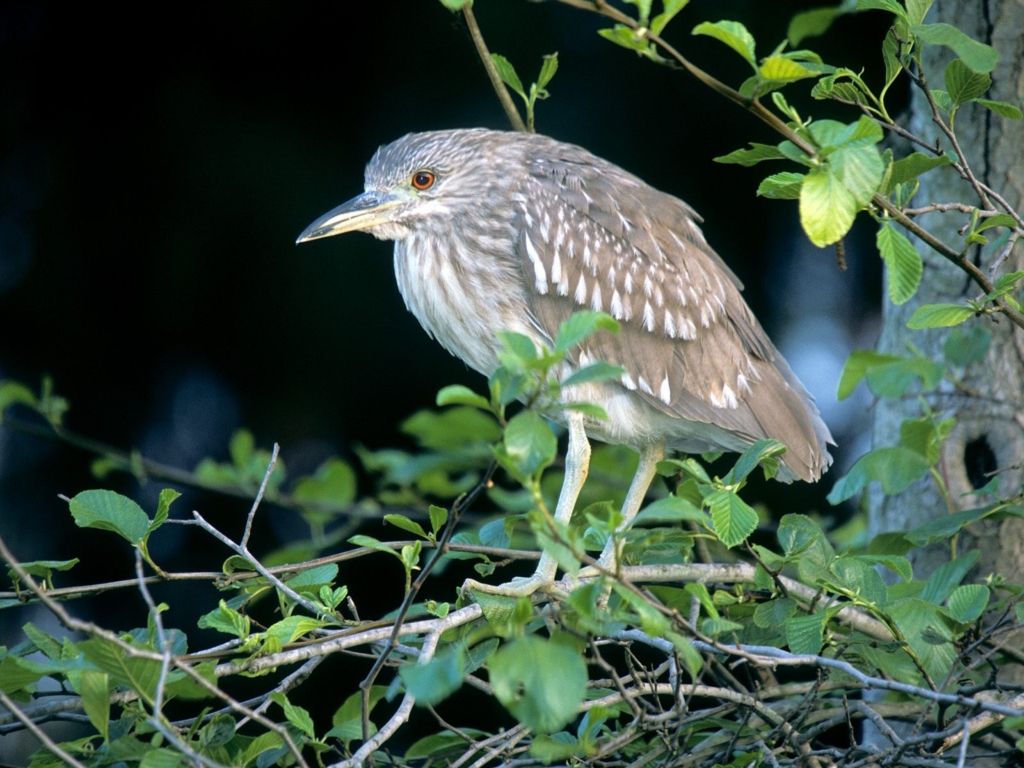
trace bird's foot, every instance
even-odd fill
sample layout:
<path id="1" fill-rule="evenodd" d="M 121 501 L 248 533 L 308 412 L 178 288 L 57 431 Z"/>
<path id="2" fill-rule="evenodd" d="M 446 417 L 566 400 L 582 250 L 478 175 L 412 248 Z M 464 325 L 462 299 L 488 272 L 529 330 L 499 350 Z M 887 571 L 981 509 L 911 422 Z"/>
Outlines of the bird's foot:
<path id="1" fill-rule="evenodd" d="M 500 585 L 485 584 L 468 578 L 462 585 L 462 593 L 466 594 L 470 591 L 475 591 L 487 594 L 511 597 L 525 597 L 530 596 L 537 592 L 550 593 L 558 591 L 555 586 L 554 575 L 536 573 L 529 577 L 515 577 L 510 581 Z"/>

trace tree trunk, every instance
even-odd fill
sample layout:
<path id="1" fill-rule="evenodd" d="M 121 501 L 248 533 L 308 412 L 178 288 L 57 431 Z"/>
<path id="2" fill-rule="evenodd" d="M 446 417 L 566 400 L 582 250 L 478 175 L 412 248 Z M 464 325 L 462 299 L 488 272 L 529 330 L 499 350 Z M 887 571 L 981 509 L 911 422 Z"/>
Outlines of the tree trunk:
<path id="1" fill-rule="evenodd" d="M 956 417 L 957 424 L 943 451 L 941 469 L 957 510 L 980 506 L 981 499 L 962 495 L 985 484 L 987 472 L 1000 471 L 1002 494 L 1013 496 L 1021 487 L 1024 458 L 1024 333 L 1005 319 L 976 318 L 963 325 L 981 324 L 993 333 L 987 358 L 967 369 L 966 391 L 946 385 L 927 399 L 939 415 Z M 937 0 L 927 22 L 946 22 L 997 48 L 1001 58 L 992 74 L 993 88 L 985 97 L 1020 105 L 1024 90 L 1024 0 Z M 1024 199 L 1024 121 L 1009 121 L 976 104 L 967 104 L 957 113 L 956 128 L 961 146 L 977 176 L 1019 210 Z M 880 351 L 906 355 L 909 343 L 931 358 L 940 359 L 948 329 L 910 331 L 905 324 L 918 305 L 977 298 L 982 292 L 963 273 L 923 244 L 917 243 L 924 260 L 924 277 L 918 294 L 904 306 L 886 305 Z M 1024 519 L 983 521 L 966 528 L 957 543 L 957 553 L 980 549 L 978 564 L 968 580 L 979 580 L 994 572 L 1012 583 L 1024 583 Z M 899 495 L 886 497 L 875 489 L 870 500 L 872 532 L 908 530 L 950 512 L 930 476 Z M 959 201 L 979 204 L 969 185 L 947 167 L 924 174 L 914 205 Z M 897 445 L 902 420 L 920 416 L 920 404 L 914 395 L 899 401 L 881 401 L 874 411 L 873 442 L 875 447 Z M 920 218 L 926 228 L 957 249 L 964 241 L 956 231 L 968 221 L 963 213 L 932 213 Z M 911 108 L 911 131 L 931 142 L 940 135 L 925 99 L 916 93 Z M 925 578 L 951 556 L 949 541 L 913 553 L 916 578 Z M 932 88 L 944 89 L 943 71 L 952 54 L 948 49 L 929 45 L 923 64 Z M 1024 246 L 1018 245 L 996 275 L 1024 268 Z M 975 245 L 971 256 L 986 274 L 998 253 L 983 253 Z"/>

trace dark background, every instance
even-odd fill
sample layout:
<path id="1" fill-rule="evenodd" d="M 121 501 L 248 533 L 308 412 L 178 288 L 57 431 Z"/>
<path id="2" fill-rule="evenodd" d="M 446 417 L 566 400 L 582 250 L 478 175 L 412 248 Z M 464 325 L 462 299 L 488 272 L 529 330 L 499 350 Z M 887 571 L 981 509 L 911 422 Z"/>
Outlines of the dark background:
<path id="1" fill-rule="evenodd" d="M 261 447 L 279 441 L 291 475 L 310 472 L 329 454 L 353 458 L 351 445 L 410 447 L 396 425 L 451 382 L 482 389 L 482 380 L 428 339 L 405 309 L 394 284 L 390 245 L 359 234 L 296 247 L 293 239 L 311 220 L 362 190 L 362 168 L 376 147 L 410 131 L 464 126 L 508 127 L 461 21 L 434 1 L 386 3 L 220 2 L 201 7 L 147 6 L 134 15 L 95 4 L 5 3 L 0 7 L 0 375 L 37 387 L 45 374 L 72 404 L 65 423 L 76 432 L 188 469 L 207 454 L 226 461 L 228 438 L 241 425 L 253 430 Z M 711 161 L 750 141 L 777 142 L 766 126 L 680 72 L 659 67 L 598 37 L 601 18 L 552 3 L 481 0 L 476 13 L 491 50 L 508 56 L 528 83 L 539 69 L 542 55 L 558 51 L 560 68 L 538 110 L 537 130 L 587 147 L 690 203 L 704 218 L 707 238 L 747 285 L 745 297 L 820 404 L 839 444 L 837 466 L 819 486 L 756 488 L 754 494 L 775 512 L 829 510 L 823 494 L 863 448 L 867 414 L 864 401 L 834 402 L 839 371 L 850 348 L 874 344 L 880 283 L 871 227 L 856 230 L 848 242 L 849 272 L 837 272 L 834 251 L 816 249 L 799 233 L 796 204 L 756 198 L 757 181 L 783 165 L 744 169 Z M 129 577 L 131 553 L 114 535 L 76 529 L 58 495 L 102 485 L 88 474 L 89 455 L 0 426 L 0 534 L 21 559 L 83 557 L 75 581 Z M 783 39 L 791 13 L 818 3 L 694 0 L 665 35 L 694 62 L 734 86 L 749 74 L 745 63 L 720 43 L 688 34 L 699 21 L 731 18 L 748 24 L 764 57 Z M 832 62 L 880 77 L 878 46 L 889 17 L 871 12 L 848 18 L 822 39 L 805 41 Z M 176 530 L 154 543 L 159 559 L 172 569 L 216 568 L 226 553 L 201 534 Z M 190 492 L 175 508 L 180 518 L 196 507 L 234 532 L 247 507 L 237 502 Z M 123 629 L 143 623 L 140 597 L 131 593 L 79 611 L 109 616 L 131 608 Z M 101 484 L 134 496 L 150 512 L 161 484 L 112 477 Z M 794 104 L 818 117 L 843 114 L 804 95 L 810 89 L 801 84 L 786 90 Z M 279 523 L 258 546 L 270 548 L 301 527 L 288 525 L 290 512 L 270 509 L 266 514 Z M 5 612 L 0 643 L 29 617 Z"/>

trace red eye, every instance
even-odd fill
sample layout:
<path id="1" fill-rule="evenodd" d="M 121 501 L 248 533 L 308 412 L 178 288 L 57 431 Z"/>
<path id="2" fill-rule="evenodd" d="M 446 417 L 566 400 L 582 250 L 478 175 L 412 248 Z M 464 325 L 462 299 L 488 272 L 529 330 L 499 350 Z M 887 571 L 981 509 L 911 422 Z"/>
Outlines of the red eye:
<path id="1" fill-rule="evenodd" d="M 414 174 L 412 178 L 412 185 L 419 190 L 425 190 L 430 188 L 435 182 L 435 177 L 433 173 L 429 171 L 419 171 Z"/>

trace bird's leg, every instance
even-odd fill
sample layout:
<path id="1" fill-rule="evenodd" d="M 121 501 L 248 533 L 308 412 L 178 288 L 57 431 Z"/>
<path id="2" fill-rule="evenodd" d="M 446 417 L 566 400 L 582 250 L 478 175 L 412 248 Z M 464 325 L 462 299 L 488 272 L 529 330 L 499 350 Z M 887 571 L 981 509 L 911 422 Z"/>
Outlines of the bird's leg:
<path id="1" fill-rule="evenodd" d="M 622 521 L 614 537 L 609 540 L 598 562 L 599 567 L 616 573 L 621 555 L 623 541 L 621 536 L 638 513 L 656 473 L 657 463 L 666 457 L 664 440 L 659 442 L 646 446 L 641 450 L 639 463 L 621 510 Z"/>
<path id="2" fill-rule="evenodd" d="M 571 517 L 581 490 L 588 474 L 591 448 L 585 432 L 583 415 L 575 411 L 567 411 L 568 440 L 564 479 L 556 507 L 554 521 L 566 525 Z M 511 596 L 525 596 L 552 585 L 557 572 L 557 561 L 546 551 L 541 554 L 539 565 L 533 575 L 527 578 L 518 577 L 503 585 L 489 585 L 470 580 L 464 583 L 463 590 L 468 588 L 492 594 Z"/>

